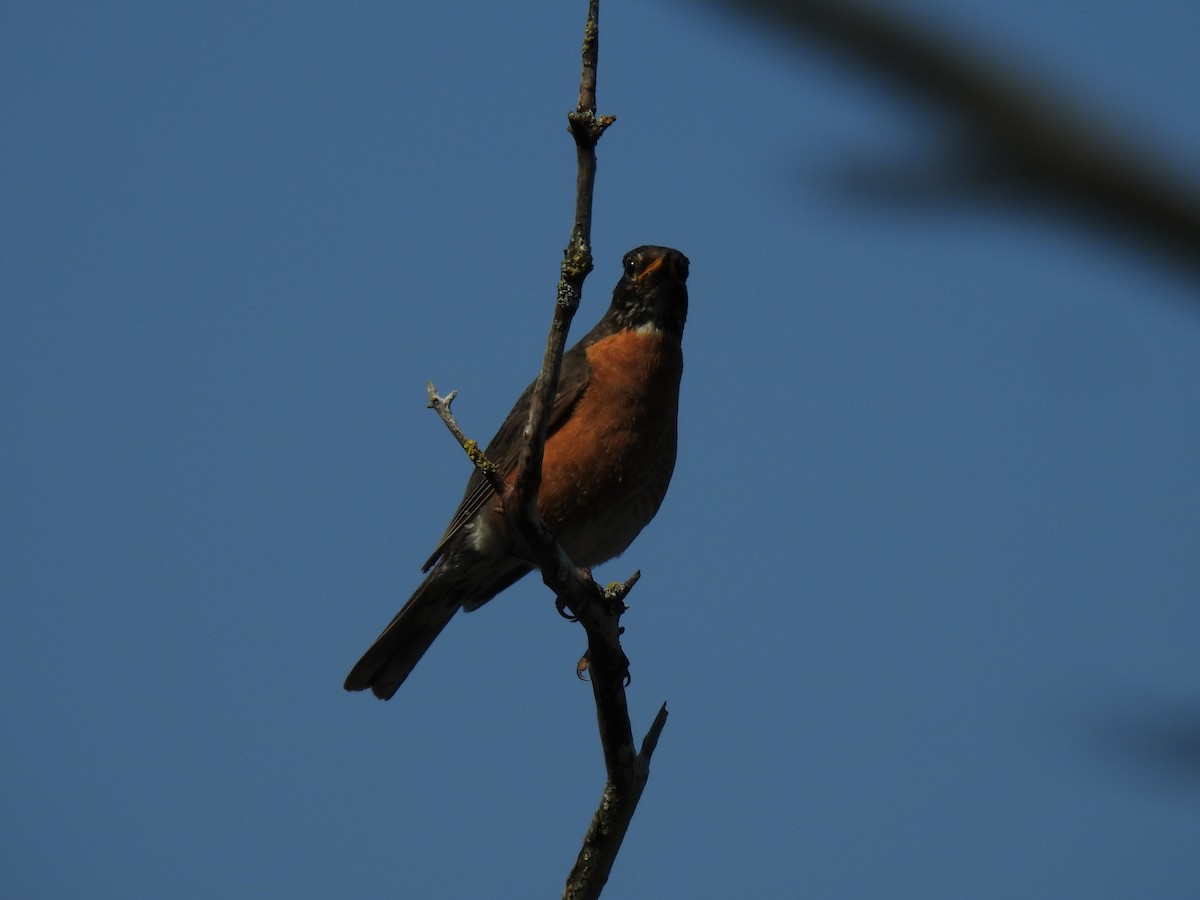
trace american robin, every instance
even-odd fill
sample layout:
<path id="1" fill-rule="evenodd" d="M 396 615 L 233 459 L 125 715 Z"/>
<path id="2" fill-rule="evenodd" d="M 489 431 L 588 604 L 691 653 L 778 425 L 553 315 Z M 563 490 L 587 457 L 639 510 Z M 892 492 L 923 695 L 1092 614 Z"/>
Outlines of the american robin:
<path id="1" fill-rule="evenodd" d="M 593 567 L 622 553 L 656 514 L 668 487 L 676 459 L 678 398 L 682 369 L 681 339 L 687 312 L 688 259 L 676 249 L 645 245 L 626 254 L 611 305 L 598 324 L 563 356 L 558 391 L 550 414 L 538 502 L 539 511 L 575 564 Z M 349 673 L 343 687 L 352 692 L 369 688 L 381 699 L 390 699 L 458 609 L 475 610 L 534 569 L 522 541 L 509 529 L 494 491 L 478 471 L 470 477 L 463 500 L 424 569 L 430 574 Z M 522 443 L 534 386 L 528 386 L 485 451 L 510 483 Z"/>

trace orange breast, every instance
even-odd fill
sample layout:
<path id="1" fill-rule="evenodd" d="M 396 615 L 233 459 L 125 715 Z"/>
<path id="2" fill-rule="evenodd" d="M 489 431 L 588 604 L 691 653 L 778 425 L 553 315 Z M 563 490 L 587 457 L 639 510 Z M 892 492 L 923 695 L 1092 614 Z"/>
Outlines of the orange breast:
<path id="1" fill-rule="evenodd" d="M 539 508 L 573 560 L 580 565 L 593 566 L 622 552 L 654 515 L 662 501 L 672 473 L 676 454 L 678 397 L 683 358 L 678 340 L 659 333 L 623 331 L 598 342 L 586 350 L 591 370 L 587 388 L 566 422 L 546 441 Z"/>

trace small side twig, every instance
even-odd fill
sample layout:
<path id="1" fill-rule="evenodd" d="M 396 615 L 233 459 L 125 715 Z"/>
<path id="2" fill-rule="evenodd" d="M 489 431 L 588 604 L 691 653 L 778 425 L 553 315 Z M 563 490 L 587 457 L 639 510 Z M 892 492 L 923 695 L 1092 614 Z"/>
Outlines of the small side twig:
<path id="1" fill-rule="evenodd" d="M 658 740 L 665 725 L 668 714 L 665 702 L 661 707 L 643 741 L 639 755 L 648 764 L 657 746 Z"/>
<path id="2" fill-rule="evenodd" d="M 433 382 L 427 382 L 428 407 L 435 410 L 443 422 L 470 459 L 472 463 L 487 479 L 498 495 L 503 497 L 507 489 L 498 469 L 475 440 L 467 438 L 451 411 L 451 405 L 458 393 L 456 389 L 444 396 L 438 395 Z"/>

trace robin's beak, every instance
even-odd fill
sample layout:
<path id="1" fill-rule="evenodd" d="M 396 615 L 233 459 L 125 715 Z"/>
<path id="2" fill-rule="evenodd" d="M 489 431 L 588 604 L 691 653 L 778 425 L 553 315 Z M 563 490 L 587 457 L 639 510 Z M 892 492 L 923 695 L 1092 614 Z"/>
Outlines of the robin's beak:
<path id="1" fill-rule="evenodd" d="M 641 281 L 661 267 L 663 265 L 665 258 L 665 254 L 654 259 L 646 268 L 643 272 L 638 275 L 636 280 Z"/>

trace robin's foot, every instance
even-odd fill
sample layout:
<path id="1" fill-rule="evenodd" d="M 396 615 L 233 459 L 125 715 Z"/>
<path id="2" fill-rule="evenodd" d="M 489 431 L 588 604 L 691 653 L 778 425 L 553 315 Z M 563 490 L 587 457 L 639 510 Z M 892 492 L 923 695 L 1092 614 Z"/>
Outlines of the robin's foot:
<path id="1" fill-rule="evenodd" d="M 571 612 L 570 612 L 564 599 L 560 597 L 556 597 L 556 608 L 561 616 L 570 621 L 575 623 L 579 619 Z M 582 580 L 589 585 L 596 586 L 591 573 L 591 569 L 587 567 L 579 567 L 578 572 Z"/>
<path id="2" fill-rule="evenodd" d="M 559 614 L 569 622 L 577 622 L 578 618 L 570 612 L 564 599 L 556 596 L 555 605 Z"/>
<path id="3" fill-rule="evenodd" d="M 586 651 L 577 663 L 576 673 L 578 679 L 585 681 L 590 680 L 590 653 Z M 622 649 L 621 656 L 621 668 L 623 672 L 623 681 L 625 688 L 631 684 L 630 663 L 628 658 Z M 620 629 L 621 634 L 625 629 Z"/>

